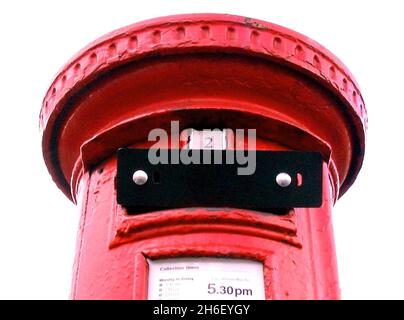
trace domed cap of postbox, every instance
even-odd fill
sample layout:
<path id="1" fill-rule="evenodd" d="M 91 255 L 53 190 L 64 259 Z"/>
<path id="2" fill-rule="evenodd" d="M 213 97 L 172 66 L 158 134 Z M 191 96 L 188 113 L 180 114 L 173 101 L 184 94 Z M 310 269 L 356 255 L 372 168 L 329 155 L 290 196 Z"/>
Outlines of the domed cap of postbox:
<path id="1" fill-rule="evenodd" d="M 254 92 L 258 95 L 275 97 L 270 109 L 276 110 L 273 115 L 284 113 L 282 121 L 317 138 L 329 149 L 328 160 L 333 167 L 334 191 L 335 197 L 344 193 L 354 181 L 361 167 L 364 155 L 367 115 L 364 102 L 357 83 L 349 71 L 338 58 L 316 42 L 296 32 L 274 24 L 245 17 L 219 14 L 189 14 L 158 18 L 134 24 L 112 32 L 91 43 L 72 58 L 58 73 L 45 96 L 40 114 L 40 127 L 43 134 L 42 146 L 44 158 L 49 171 L 59 188 L 70 198 L 74 199 L 76 184 L 88 161 L 100 161 L 118 147 L 128 144 L 130 138 L 116 128 L 129 120 L 129 110 L 131 120 L 149 116 L 153 113 L 150 108 L 134 114 L 143 107 L 126 102 L 132 99 L 141 102 L 145 95 L 159 97 L 158 91 L 167 94 L 160 99 L 167 99 L 168 93 L 164 91 L 165 84 L 160 82 L 172 76 L 172 72 L 187 74 L 183 81 L 187 86 L 184 92 L 179 85 L 174 93 L 184 95 L 188 102 L 194 97 L 203 100 L 197 86 L 213 97 L 226 101 L 232 95 L 238 95 L 236 100 L 244 100 L 259 104 L 261 100 L 253 98 Z M 136 90 L 137 79 L 148 79 L 147 71 L 140 71 L 130 79 L 125 75 L 148 62 L 153 69 L 155 88 L 146 87 Z M 198 68 L 183 70 L 186 65 L 181 63 L 193 55 L 203 59 L 203 54 L 211 55 Z M 95 141 L 96 147 L 91 149 L 89 157 L 82 154 L 87 142 L 107 132 L 111 136 Z M 286 99 L 295 99 L 297 109 L 291 111 L 281 105 L 294 104 Z M 160 105 L 153 110 L 158 116 L 169 109 Z M 249 110 L 245 110 L 232 118 L 251 117 Z M 163 68 L 158 67 L 160 61 L 167 61 L 170 57 L 174 59 Z M 234 64 L 221 60 L 224 56 L 234 57 Z M 225 83 L 233 85 L 233 92 L 226 92 Z M 240 86 L 248 87 L 249 93 L 241 93 Z M 197 81 L 191 77 L 197 72 L 201 73 Z M 181 117 L 181 110 L 177 107 L 173 112 Z M 270 65 L 271 73 L 266 74 L 263 70 Z M 135 126 L 140 133 L 142 126 L 138 121 Z M 247 59 L 248 63 L 241 65 L 240 59 Z M 201 115 L 200 110 L 195 107 L 195 114 Z M 210 78 L 218 77 L 215 84 Z M 135 91 L 138 96 L 128 96 Z M 218 117 L 222 110 L 216 109 Z M 188 112 L 184 117 L 193 117 Z M 228 120 L 233 117 L 228 113 Z M 169 81 L 176 82 L 172 77 Z"/>

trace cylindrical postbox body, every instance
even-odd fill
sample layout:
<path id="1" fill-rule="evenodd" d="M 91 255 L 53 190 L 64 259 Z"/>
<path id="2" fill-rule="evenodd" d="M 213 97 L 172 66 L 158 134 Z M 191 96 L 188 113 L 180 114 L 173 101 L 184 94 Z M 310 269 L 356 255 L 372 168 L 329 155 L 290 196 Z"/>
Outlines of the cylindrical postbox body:
<path id="1" fill-rule="evenodd" d="M 364 140 L 367 123 L 366 109 L 357 84 L 345 66 L 327 50 L 305 36 L 279 26 L 249 18 L 225 15 L 197 14 L 160 18 L 132 25 L 108 34 L 81 51 L 59 72 L 45 98 L 40 116 L 45 161 L 55 182 L 64 193 L 81 207 L 81 220 L 79 228 L 71 297 L 75 299 L 144 299 L 148 297 L 149 261 L 170 258 L 186 258 L 205 257 L 253 260 L 263 263 L 265 299 L 338 299 L 339 291 L 331 214 L 332 205 L 351 185 L 360 169 L 364 154 Z M 178 121 L 180 130 L 193 127 L 206 128 L 257 129 L 257 150 L 291 150 L 320 152 L 323 159 L 323 200 L 321 208 L 296 208 L 282 212 L 262 212 L 231 207 L 221 208 L 192 207 L 131 214 L 116 201 L 117 149 L 124 147 L 149 147 L 148 134 L 152 129 L 161 128 L 170 132 L 170 121 Z"/>

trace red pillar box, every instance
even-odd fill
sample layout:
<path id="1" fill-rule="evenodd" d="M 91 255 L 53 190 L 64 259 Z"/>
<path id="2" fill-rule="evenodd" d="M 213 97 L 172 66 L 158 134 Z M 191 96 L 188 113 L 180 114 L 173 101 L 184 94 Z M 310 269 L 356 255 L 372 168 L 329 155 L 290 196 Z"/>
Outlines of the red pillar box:
<path id="1" fill-rule="evenodd" d="M 135 24 L 115 31 L 90 44 L 65 65 L 56 77 L 45 97 L 40 116 L 45 162 L 56 184 L 74 202 L 80 204 L 81 213 L 71 297 L 75 299 L 206 299 L 339 299 L 339 291 L 331 214 L 333 204 L 353 183 L 362 165 L 367 117 L 364 103 L 358 86 L 350 72 L 333 54 L 307 37 L 277 25 L 244 17 L 208 14 L 164 17 Z M 248 148 L 263 152 L 286 151 L 316 152 L 321 155 L 320 170 L 316 173 L 322 180 L 322 198 L 319 206 L 309 207 L 300 206 L 268 209 L 271 203 L 279 203 L 284 197 L 271 197 L 254 178 L 242 187 L 221 180 L 221 169 L 205 176 L 193 175 L 192 185 L 179 185 L 189 174 L 173 167 L 160 176 L 146 171 L 147 181 L 140 172 L 135 178 L 140 191 L 128 200 L 145 204 L 134 209 L 119 200 L 118 153 L 119 148 L 146 149 L 157 142 L 149 140 L 149 133 L 156 128 L 167 130 L 166 148 L 174 149 L 184 147 L 178 140 L 180 132 L 192 132 L 185 144 L 192 149 L 204 148 L 202 129 L 221 129 L 206 141 L 219 149 Z M 228 139 L 236 129 L 256 129 L 256 145 L 249 145 L 246 137 L 234 134 L 231 146 Z M 208 190 L 212 185 L 227 188 L 222 195 L 212 195 L 224 205 L 211 206 Z M 307 176 L 289 176 L 277 182 L 305 186 Z M 169 195 L 155 191 L 168 186 Z M 273 185 L 272 176 L 263 176 Z M 233 190 L 244 191 L 235 196 Z M 258 200 L 264 201 L 261 209 Z"/>

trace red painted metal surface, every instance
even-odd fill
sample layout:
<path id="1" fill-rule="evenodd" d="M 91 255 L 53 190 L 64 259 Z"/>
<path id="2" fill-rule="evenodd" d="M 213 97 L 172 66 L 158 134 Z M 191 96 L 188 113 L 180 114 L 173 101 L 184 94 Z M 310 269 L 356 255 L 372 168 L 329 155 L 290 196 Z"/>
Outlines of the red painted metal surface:
<path id="1" fill-rule="evenodd" d="M 69 198 L 80 203 L 82 209 L 73 279 L 72 299 L 146 299 L 147 268 L 146 258 L 155 259 L 168 257 L 203 256 L 240 257 L 262 261 L 265 267 L 265 286 L 267 299 L 336 299 L 339 293 L 331 217 L 331 206 L 353 183 L 363 161 L 367 118 L 365 106 L 357 84 L 345 66 L 326 49 L 304 36 L 282 27 L 254 19 L 227 15 L 199 14 L 160 18 L 132 25 L 113 32 L 91 44 L 75 56 L 58 74 L 46 95 L 40 115 L 40 123 L 43 134 L 43 153 L 48 169 L 57 185 Z M 179 120 L 181 128 L 194 127 L 257 128 L 258 149 L 320 151 L 324 159 L 323 190 L 324 204 L 319 209 L 294 209 L 285 217 L 231 208 L 219 209 L 203 208 L 181 209 L 130 216 L 117 204 L 114 180 L 116 172 L 116 149 L 126 146 L 148 146 L 147 135 L 154 128 L 169 128 L 170 120 Z"/>

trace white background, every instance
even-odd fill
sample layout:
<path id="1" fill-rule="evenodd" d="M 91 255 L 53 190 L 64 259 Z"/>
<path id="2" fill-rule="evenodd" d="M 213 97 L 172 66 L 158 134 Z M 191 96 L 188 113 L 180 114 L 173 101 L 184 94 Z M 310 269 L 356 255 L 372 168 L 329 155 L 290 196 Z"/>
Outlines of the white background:
<path id="1" fill-rule="evenodd" d="M 404 226 L 403 193 L 404 176 L 402 167 L 403 151 L 402 135 L 404 123 L 403 115 L 404 30 L 402 1 L 344 1 L 280 1 L 191 0 L 139 1 L 0 1 L 0 135 L 1 139 L 0 208 L 0 298 L 45 299 L 67 299 L 69 294 L 79 210 L 64 197 L 52 182 L 42 161 L 38 117 L 42 99 L 54 75 L 71 56 L 89 42 L 109 31 L 143 19 L 170 14 L 202 12 L 231 13 L 270 21 L 296 30 L 318 41 L 338 56 L 354 74 L 361 88 L 369 113 L 369 126 L 365 164 L 355 184 L 334 208 L 334 222 L 342 297 L 348 299 L 404 298 L 404 281 L 403 230 Z"/>

